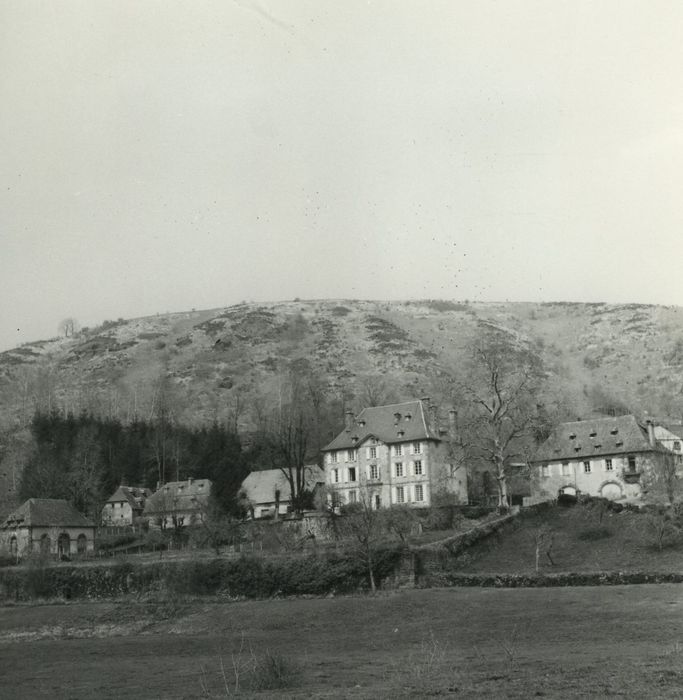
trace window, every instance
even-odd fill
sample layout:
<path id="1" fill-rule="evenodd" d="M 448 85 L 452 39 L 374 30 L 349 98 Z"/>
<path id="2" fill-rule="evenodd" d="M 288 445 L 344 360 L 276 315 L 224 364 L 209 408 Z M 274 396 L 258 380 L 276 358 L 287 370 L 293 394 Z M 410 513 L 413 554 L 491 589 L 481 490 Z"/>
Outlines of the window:
<path id="1" fill-rule="evenodd" d="M 412 444 L 413 454 L 421 454 L 421 443 L 419 442 L 415 442 Z"/>
<path id="2" fill-rule="evenodd" d="M 16 557 L 18 553 L 18 548 L 17 537 L 13 535 L 10 540 L 10 554 L 14 557 Z"/>
<path id="3" fill-rule="evenodd" d="M 404 491 L 404 487 L 400 486 L 396 488 L 396 502 L 399 503 L 403 503 L 405 502 Z"/>
<path id="4" fill-rule="evenodd" d="M 611 458 L 606 458 L 605 461 L 605 470 L 608 471 L 613 471 L 613 463 Z"/>
<path id="5" fill-rule="evenodd" d="M 339 481 L 339 471 L 338 469 L 334 469 L 333 472 L 333 479 L 334 483 L 338 483 Z"/>
<path id="6" fill-rule="evenodd" d="M 381 505 L 381 497 L 379 494 L 375 494 L 374 499 L 374 506 L 376 510 L 380 509 Z"/>
<path id="7" fill-rule="evenodd" d="M 674 440 L 673 443 L 673 450 L 676 451 L 681 451 L 681 441 L 679 440 Z"/>
<path id="8" fill-rule="evenodd" d="M 330 453 L 330 462 L 333 463 L 337 463 L 338 461 L 338 456 L 336 451 L 334 451 Z"/>
<path id="9" fill-rule="evenodd" d="M 397 456 L 402 456 L 403 452 L 402 445 L 399 444 L 394 447 L 394 454 Z"/>
<path id="10" fill-rule="evenodd" d="M 543 477 L 548 477 L 549 475 L 549 465 L 545 464 L 541 466 L 541 472 Z"/>
<path id="11" fill-rule="evenodd" d="M 356 451 L 354 450 L 347 450 L 347 461 L 352 461 L 350 462 L 356 461 Z"/>
<path id="12" fill-rule="evenodd" d="M 348 471 L 349 477 L 349 481 L 354 482 L 357 480 L 356 477 L 356 469 L 355 467 L 351 467 Z"/>
<path id="13" fill-rule="evenodd" d="M 357 492 L 354 490 L 350 490 L 348 496 L 349 503 L 356 503 L 357 501 Z"/>
<path id="14" fill-rule="evenodd" d="M 396 477 L 403 477 L 404 475 L 403 463 L 401 462 L 396 462 L 395 465 L 395 473 Z"/>
<path id="15" fill-rule="evenodd" d="M 378 465 L 376 464 L 371 464 L 370 467 L 370 479 L 379 479 L 379 472 Z"/>
<path id="16" fill-rule="evenodd" d="M 376 459 L 377 457 L 377 448 L 373 446 L 369 448 L 369 458 L 372 459 Z"/>
<path id="17" fill-rule="evenodd" d="M 563 462 L 562 465 L 562 475 L 565 476 L 570 476 L 571 472 L 570 468 L 570 464 L 567 462 Z"/>
<path id="18" fill-rule="evenodd" d="M 636 470 L 636 457 L 632 455 L 628 455 L 628 471 L 633 472 L 637 471 Z"/>
<path id="19" fill-rule="evenodd" d="M 421 475 L 423 474 L 423 470 L 422 461 L 417 459 L 414 463 L 414 474 L 417 475 Z"/>
<path id="20" fill-rule="evenodd" d="M 420 502 L 424 501 L 423 487 L 420 483 L 415 486 L 415 501 Z"/>
<path id="21" fill-rule="evenodd" d="M 591 473 L 591 462 L 589 461 L 584 461 L 583 463 L 584 473 L 589 474 L 587 473 Z"/>

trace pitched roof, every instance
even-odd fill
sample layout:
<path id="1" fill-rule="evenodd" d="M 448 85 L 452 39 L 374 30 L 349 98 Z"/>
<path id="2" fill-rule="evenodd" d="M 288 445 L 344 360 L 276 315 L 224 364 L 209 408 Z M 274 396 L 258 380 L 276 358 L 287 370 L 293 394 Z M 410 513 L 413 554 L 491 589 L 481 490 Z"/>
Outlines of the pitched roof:
<path id="1" fill-rule="evenodd" d="M 95 527 L 94 523 L 82 514 L 73 506 L 64 499 L 45 499 L 31 498 L 7 517 L 3 524 L 2 528 L 21 527 Z"/>
<path id="2" fill-rule="evenodd" d="M 212 482 L 208 479 L 189 479 L 185 481 L 169 482 L 162 486 L 145 502 L 144 514 L 197 511 L 201 510 L 208 504 Z"/>
<path id="3" fill-rule="evenodd" d="M 280 468 L 258 471 L 254 471 L 249 474 L 242 483 L 241 488 L 249 500 L 256 504 L 269 503 L 275 502 L 275 491 L 280 490 L 280 501 L 284 503 L 291 500 L 291 495 L 289 483 Z M 306 489 L 312 491 L 316 485 L 325 481 L 325 471 L 315 465 L 305 465 L 304 484 Z"/>
<path id="4" fill-rule="evenodd" d="M 111 497 L 107 499 L 107 503 L 122 502 L 128 502 L 132 508 L 142 508 L 146 499 L 150 497 L 152 493 L 150 489 L 139 487 L 134 487 L 121 485 Z"/>
<path id="5" fill-rule="evenodd" d="M 395 443 L 426 439 L 440 440 L 438 432 L 430 427 L 423 403 L 420 399 L 412 401 L 375 407 L 364 408 L 355 419 L 351 430 L 343 430 L 322 450 L 351 449 L 356 447 L 368 437 L 372 436 L 385 443 Z"/>
<path id="6" fill-rule="evenodd" d="M 617 455 L 636 452 L 659 451 L 663 449 L 657 442 L 653 447 L 649 441 L 647 428 L 639 424 L 633 415 L 621 416 L 563 423 L 556 427 L 548 439 L 539 447 L 532 462 L 576 459 L 607 455 Z"/>

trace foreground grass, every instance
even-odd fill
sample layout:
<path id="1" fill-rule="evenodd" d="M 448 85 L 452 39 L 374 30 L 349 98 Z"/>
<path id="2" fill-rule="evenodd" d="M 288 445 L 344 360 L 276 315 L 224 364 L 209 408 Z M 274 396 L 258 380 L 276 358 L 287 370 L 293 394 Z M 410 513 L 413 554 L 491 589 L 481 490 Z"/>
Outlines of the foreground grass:
<path id="1" fill-rule="evenodd" d="M 673 585 L 549 589 L 453 589 L 415 590 L 379 596 L 255 601 L 221 604 L 174 601 L 164 604 L 81 604 L 54 606 L 20 606 L 0 608 L 0 678 L 9 698 L 208 698 L 235 694 L 234 662 L 257 663 L 268 683 L 259 685 L 244 670 L 238 690 L 240 696 L 269 697 L 372 698 L 446 696 L 469 698 L 512 697 L 679 697 L 683 676 L 683 588 Z"/>

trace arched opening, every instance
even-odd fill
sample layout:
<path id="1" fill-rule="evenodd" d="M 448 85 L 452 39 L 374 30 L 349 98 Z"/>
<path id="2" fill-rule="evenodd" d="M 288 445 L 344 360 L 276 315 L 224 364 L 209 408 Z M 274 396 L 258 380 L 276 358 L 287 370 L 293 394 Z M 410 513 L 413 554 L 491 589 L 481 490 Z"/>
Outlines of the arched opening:
<path id="1" fill-rule="evenodd" d="M 71 547 L 70 544 L 70 536 L 66 533 L 61 533 L 58 538 L 57 545 L 58 555 L 60 559 L 64 558 L 69 556 Z"/>
<path id="2" fill-rule="evenodd" d="M 600 495 L 604 498 L 612 500 L 620 499 L 623 495 L 623 491 L 621 486 L 619 483 L 612 481 L 606 482 L 600 487 Z"/>
<path id="3" fill-rule="evenodd" d="M 559 494 L 568 496 L 572 496 L 577 497 L 577 488 L 572 485 L 566 485 L 559 489 Z"/>
<path id="4" fill-rule="evenodd" d="M 43 534 L 40 539 L 40 550 L 41 554 L 49 554 L 51 550 L 51 540 L 48 534 Z"/>
<path id="5" fill-rule="evenodd" d="M 10 539 L 9 547 L 10 549 L 10 553 L 12 557 L 16 557 L 18 553 L 18 544 L 17 537 L 13 535 Z"/>
<path id="6" fill-rule="evenodd" d="M 87 539 L 84 534 L 80 534 L 77 539 L 77 550 L 79 554 L 84 554 L 87 550 Z"/>

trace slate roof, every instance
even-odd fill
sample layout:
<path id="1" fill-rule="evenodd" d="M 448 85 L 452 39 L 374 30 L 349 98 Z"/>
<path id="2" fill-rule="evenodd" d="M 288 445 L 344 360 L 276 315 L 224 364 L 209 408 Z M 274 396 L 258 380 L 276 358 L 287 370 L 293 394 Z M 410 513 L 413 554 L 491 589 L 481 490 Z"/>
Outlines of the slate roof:
<path id="1" fill-rule="evenodd" d="M 280 489 L 280 502 L 284 503 L 291 501 L 291 495 L 289 483 L 280 468 L 258 471 L 254 471 L 249 474 L 242 483 L 241 488 L 245 493 L 249 500 L 256 504 L 275 503 L 275 489 Z M 305 488 L 312 491 L 318 483 L 325 483 L 325 472 L 315 464 L 305 466 L 304 480 Z"/>
<path id="2" fill-rule="evenodd" d="M 45 499 L 31 498 L 7 517 L 2 526 L 3 528 L 28 527 L 95 527 L 94 523 L 64 499 Z"/>
<path id="3" fill-rule="evenodd" d="M 147 499 L 144 510 L 144 514 L 202 511 L 208 503 L 212 482 L 208 479 L 189 479 L 184 481 L 168 482 Z"/>
<path id="4" fill-rule="evenodd" d="M 143 507 L 146 499 L 152 495 L 152 491 L 149 489 L 141 487 L 134 487 L 121 485 L 111 497 L 107 499 L 107 503 L 123 502 L 127 502 L 135 509 Z"/>
<path id="5" fill-rule="evenodd" d="M 540 446 L 534 456 L 532 462 L 565 460 L 587 458 L 601 456 L 653 451 L 661 452 L 664 448 L 657 442 L 653 448 L 649 441 L 647 428 L 639 424 L 633 415 L 621 416 L 563 423 L 556 427 L 546 442 Z"/>
<path id="6" fill-rule="evenodd" d="M 406 442 L 424 439 L 440 440 L 438 433 L 430 428 L 422 400 L 416 400 L 383 406 L 364 408 L 355 419 L 351 431 L 344 430 L 322 450 L 354 449 L 371 435 L 384 443 L 392 443 Z M 395 413 L 400 415 L 397 423 Z"/>

